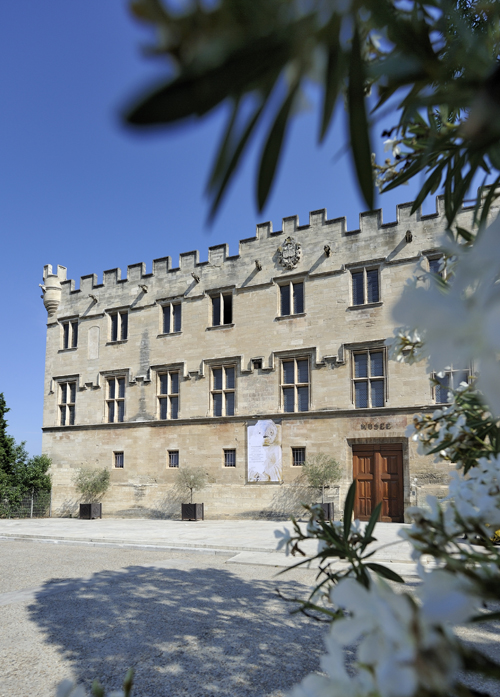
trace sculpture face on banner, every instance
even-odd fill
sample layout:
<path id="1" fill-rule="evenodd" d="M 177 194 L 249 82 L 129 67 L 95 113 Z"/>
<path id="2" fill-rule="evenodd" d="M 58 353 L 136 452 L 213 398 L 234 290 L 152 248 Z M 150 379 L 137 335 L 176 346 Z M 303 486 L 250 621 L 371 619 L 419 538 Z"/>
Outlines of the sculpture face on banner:
<path id="1" fill-rule="evenodd" d="M 281 426 L 275 423 L 271 420 L 259 420 L 254 426 L 248 426 L 247 432 L 248 446 L 248 482 L 281 482 L 283 477 L 282 462 L 281 435 Z"/>

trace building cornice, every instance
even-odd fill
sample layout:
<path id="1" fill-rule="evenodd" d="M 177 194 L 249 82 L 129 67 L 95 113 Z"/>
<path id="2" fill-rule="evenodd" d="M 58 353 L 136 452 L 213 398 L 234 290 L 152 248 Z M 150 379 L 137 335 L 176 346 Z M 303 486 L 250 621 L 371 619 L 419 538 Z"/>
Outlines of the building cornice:
<path id="1" fill-rule="evenodd" d="M 379 418 L 386 419 L 394 416 L 424 412 L 431 412 L 436 409 L 436 405 L 423 405 L 399 407 L 382 407 L 375 409 L 344 409 L 314 410 L 303 412 L 285 413 L 281 412 L 260 414 L 249 414 L 224 417 L 192 417 L 187 419 L 163 420 L 152 420 L 118 423 L 85 424 L 69 426 L 55 426 L 42 428 L 43 433 L 82 431 L 100 429 L 126 429 L 140 427 L 166 428 L 186 425 L 199 424 L 241 423 L 252 422 L 261 419 L 279 420 L 283 422 L 288 420 L 293 421 L 308 419 L 355 418 Z"/>

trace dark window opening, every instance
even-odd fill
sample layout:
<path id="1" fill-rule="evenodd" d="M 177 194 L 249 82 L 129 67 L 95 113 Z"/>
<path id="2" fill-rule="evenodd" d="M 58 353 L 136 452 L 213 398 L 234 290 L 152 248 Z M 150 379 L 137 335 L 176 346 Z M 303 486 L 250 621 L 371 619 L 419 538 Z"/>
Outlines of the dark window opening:
<path id="1" fill-rule="evenodd" d="M 224 466 L 227 467 L 236 467 L 236 450 L 234 449 L 227 449 L 225 450 L 224 451 Z"/>
<path id="2" fill-rule="evenodd" d="M 305 447 L 292 447 L 292 462 L 293 466 L 300 466 L 304 465 L 305 461 Z"/>

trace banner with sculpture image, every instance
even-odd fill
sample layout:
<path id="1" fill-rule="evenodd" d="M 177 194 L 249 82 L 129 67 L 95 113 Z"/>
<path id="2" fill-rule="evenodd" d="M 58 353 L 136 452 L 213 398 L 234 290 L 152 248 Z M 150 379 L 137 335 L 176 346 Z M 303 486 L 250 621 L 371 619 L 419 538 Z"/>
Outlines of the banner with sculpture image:
<path id="1" fill-rule="evenodd" d="M 254 425 L 247 426 L 248 460 L 248 482 L 281 482 L 283 477 L 282 460 L 281 435 L 281 425 L 275 423 L 271 420 L 260 420 Z"/>

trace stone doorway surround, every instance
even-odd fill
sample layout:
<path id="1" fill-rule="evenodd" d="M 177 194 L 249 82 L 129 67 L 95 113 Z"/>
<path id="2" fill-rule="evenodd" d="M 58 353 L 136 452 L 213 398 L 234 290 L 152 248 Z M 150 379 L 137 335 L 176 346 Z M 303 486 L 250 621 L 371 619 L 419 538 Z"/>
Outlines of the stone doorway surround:
<path id="1" fill-rule="evenodd" d="M 408 442 L 406 438 L 399 438 L 364 438 L 348 439 L 349 451 L 351 459 L 351 473 L 352 479 L 357 481 L 357 488 L 354 509 L 354 517 L 366 521 L 377 504 L 382 501 L 382 513 L 379 521 L 384 522 L 403 522 L 405 509 L 410 497 L 409 485 L 410 479 L 409 472 L 410 468 Z"/>

